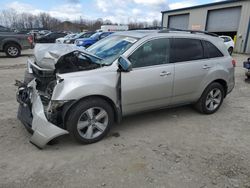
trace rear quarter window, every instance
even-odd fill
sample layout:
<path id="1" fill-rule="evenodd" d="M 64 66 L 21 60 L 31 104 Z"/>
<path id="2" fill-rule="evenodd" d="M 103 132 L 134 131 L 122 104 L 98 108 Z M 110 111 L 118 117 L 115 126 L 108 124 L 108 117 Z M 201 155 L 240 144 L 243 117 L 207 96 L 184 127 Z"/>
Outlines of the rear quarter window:
<path id="1" fill-rule="evenodd" d="M 223 54 L 221 52 L 215 45 L 208 41 L 202 41 L 204 49 L 204 53 L 206 57 L 206 58 L 210 58 L 223 57 Z"/>

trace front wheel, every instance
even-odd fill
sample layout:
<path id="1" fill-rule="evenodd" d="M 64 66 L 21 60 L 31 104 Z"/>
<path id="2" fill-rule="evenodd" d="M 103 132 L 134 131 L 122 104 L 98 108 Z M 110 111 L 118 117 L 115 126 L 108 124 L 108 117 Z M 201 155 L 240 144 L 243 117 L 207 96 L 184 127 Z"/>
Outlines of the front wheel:
<path id="1" fill-rule="evenodd" d="M 109 131 L 114 122 L 114 113 L 112 108 L 109 103 L 104 100 L 97 98 L 93 97 L 95 98 L 89 98 L 79 102 L 74 108 L 70 110 L 66 123 L 67 128 L 70 134 L 74 139 L 80 143 L 85 144 L 89 144 L 94 143 L 102 139 Z"/>
<path id="2" fill-rule="evenodd" d="M 216 112 L 220 107 L 223 102 L 224 97 L 225 95 L 225 91 L 222 85 L 216 82 L 215 82 L 211 84 L 206 88 L 198 102 L 195 104 L 196 109 L 202 113 L 207 114 L 212 114 Z"/>
<path id="3" fill-rule="evenodd" d="M 5 48 L 5 52 L 8 57 L 10 57 L 14 58 L 20 56 L 21 52 L 21 50 L 19 46 L 15 44 L 8 44 Z"/>

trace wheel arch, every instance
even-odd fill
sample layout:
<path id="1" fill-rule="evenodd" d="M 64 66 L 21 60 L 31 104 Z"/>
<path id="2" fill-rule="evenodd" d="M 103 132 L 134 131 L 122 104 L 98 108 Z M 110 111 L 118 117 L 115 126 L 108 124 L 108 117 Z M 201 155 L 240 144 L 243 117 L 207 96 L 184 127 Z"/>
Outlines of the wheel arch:
<path id="1" fill-rule="evenodd" d="M 227 82 L 223 79 L 217 79 L 213 81 L 208 84 L 205 88 L 205 89 L 211 84 L 216 82 L 222 85 L 224 89 L 225 94 L 224 92 L 224 98 L 225 98 L 227 94 L 228 88 Z"/>
<path id="2" fill-rule="evenodd" d="M 21 51 L 22 47 L 21 46 L 18 42 L 14 41 L 6 41 L 3 45 L 3 50 L 5 50 L 6 46 L 12 44 L 13 44 L 17 45 L 20 49 Z"/>
<path id="3" fill-rule="evenodd" d="M 224 96 L 225 97 L 226 97 L 228 90 L 228 86 L 226 81 L 222 79 L 219 79 L 215 80 L 211 83 L 216 82 L 222 85 L 224 89 L 224 93 L 225 91 Z"/>
<path id="4" fill-rule="evenodd" d="M 66 124 L 65 124 L 67 117 L 68 119 L 69 111 L 73 108 L 80 102 L 84 100 L 86 100 L 90 98 L 99 98 L 103 100 L 104 100 L 110 104 L 113 110 L 115 119 L 116 120 L 114 121 L 119 123 L 121 121 L 121 117 L 122 115 L 120 106 L 118 107 L 113 100 L 106 96 L 102 95 L 89 95 L 91 96 L 86 96 L 74 101 L 70 103 L 65 104 L 63 107 L 62 112 L 63 128 L 66 128 Z"/>

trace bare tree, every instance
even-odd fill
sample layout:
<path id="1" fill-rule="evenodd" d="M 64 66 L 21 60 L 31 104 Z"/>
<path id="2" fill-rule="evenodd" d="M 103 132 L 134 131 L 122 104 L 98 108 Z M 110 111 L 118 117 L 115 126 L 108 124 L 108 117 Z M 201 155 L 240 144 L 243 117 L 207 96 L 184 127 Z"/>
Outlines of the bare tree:
<path id="1" fill-rule="evenodd" d="M 44 12 L 37 15 L 35 15 L 28 13 L 17 13 L 15 10 L 11 9 L 5 9 L 7 10 L 2 10 L 0 13 L 0 24 L 13 29 L 19 29 L 17 30 L 27 29 L 40 28 L 52 30 L 57 30 L 72 31 L 77 32 L 85 30 L 90 30 L 94 31 L 101 28 L 101 25 L 118 25 L 118 23 L 113 23 L 109 20 L 104 20 L 101 18 L 96 19 L 98 20 L 91 20 L 85 19 L 81 17 L 78 19 L 74 21 L 62 21 L 54 17 L 53 17 L 49 14 Z M 154 21 L 150 23 L 146 22 L 139 22 L 135 19 L 133 19 L 134 21 L 132 22 L 128 20 L 129 24 L 128 23 L 129 29 L 135 29 L 149 27 L 151 26 L 156 27 L 160 25 L 160 23 L 158 20 L 154 20 Z"/>
<path id="2" fill-rule="evenodd" d="M 157 20 L 153 20 L 152 25 L 154 27 L 159 27 L 160 26 L 160 22 Z"/>

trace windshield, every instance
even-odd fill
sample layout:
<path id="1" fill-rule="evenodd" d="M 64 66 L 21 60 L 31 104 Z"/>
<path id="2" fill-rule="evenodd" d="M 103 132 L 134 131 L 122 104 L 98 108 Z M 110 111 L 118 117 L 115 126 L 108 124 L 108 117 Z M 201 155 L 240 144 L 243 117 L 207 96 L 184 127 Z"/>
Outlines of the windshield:
<path id="1" fill-rule="evenodd" d="M 48 36 L 53 32 L 50 32 L 46 34 L 43 36 Z"/>
<path id="2" fill-rule="evenodd" d="M 115 36 L 110 36 L 98 42 L 86 49 L 87 51 L 96 56 L 97 56 L 102 59 L 103 64 L 110 64 L 115 60 L 122 54 L 132 46 L 137 40 L 138 39 L 130 37 L 124 36 L 117 36 L 113 35 Z"/>
<path id="3" fill-rule="evenodd" d="M 64 37 L 64 38 L 68 39 L 72 38 L 77 34 L 69 34 Z"/>
<path id="4" fill-rule="evenodd" d="M 74 38 L 78 38 L 82 36 L 85 32 L 80 33 L 76 34 Z"/>
<path id="5" fill-rule="evenodd" d="M 99 37 L 100 33 L 96 33 L 92 35 L 91 34 L 90 38 L 95 39 L 97 39 Z"/>

